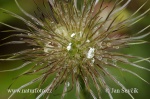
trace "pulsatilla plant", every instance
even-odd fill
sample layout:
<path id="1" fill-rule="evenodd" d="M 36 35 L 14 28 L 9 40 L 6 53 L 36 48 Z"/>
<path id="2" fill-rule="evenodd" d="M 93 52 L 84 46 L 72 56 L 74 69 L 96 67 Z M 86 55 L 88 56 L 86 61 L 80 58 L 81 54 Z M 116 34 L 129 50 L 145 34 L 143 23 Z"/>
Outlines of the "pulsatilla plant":
<path id="1" fill-rule="evenodd" d="M 146 2 L 138 9 L 134 13 L 127 17 L 123 17 L 123 12 L 131 0 L 126 0 L 123 4 L 123 0 L 117 0 L 114 2 L 110 1 L 106 3 L 106 1 L 102 0 L 49 0 L 43 1 L 42 5 L 42 9 L 35 0 L 36 5 L 38 10 L 36 11 L 34 16 L 24 11 L 16 0 L 15 1 L 18 7 L 30 20 L 28 20 L 14 13 L 7 10 L 1 8 L 4 12 L 24 22 L 28 29 L 24 29 L 12 26 L 1 22 L 1 24 L 5 25 L 13 29 L 12 31 L 20 32 L 20 34 L 14 34 L 4 39 L 12 37 L 16 37 L 23 38 L 18 41 L 13 41 L 2 44 L 1 46 L 8 44 L 26 44 L 32 47 L 32 48 L 27 49 L 14 53 L 6 58 L 1 57 L 0 61 L 19 60 L 23 60 L 24 62 L 20 67 L 9 70 L 5 70 L 0 72 L 12 71 L 20 69 L 29 65 L 30 64 L 35 64 L 26 72 L 21 75 L 30 75 L 37 74 L 40 76 L 34 79 L 18 88 L 18 89 L 22 89 L 36 82 L 42 82 L 38 85 L 41 87 L 45 83 L 50 81 L 46 80 L 52 75 L 55 75 L 51 82 L 46 86 L 45 91 L 39 94 L 36 99 L 42 98 L 44 95 L 46 99 L 61 85 L 63 85 L 63 88 L 61 98 L 63 99 L 70 90 L 75 89 L 77 99 L 79 99 L 82 88 L 81 83 L 85 86 L 85 90 L 95 99 L 104 99 L 101 96 L 101 89 L 106 90 L 110 99 L 114 99 L 110 91 L 110 85 L 105 81 L 106 77 L 110 78 L 110 81 L 115 83 L 123 89 L 127 89 L 113 74 L 109 72 L 109 68 L 112 67 L 118 69 L 123 72 L 126 72 L 133 75 L 137 77 L 143 81 L 149 84 L 148 82 L 132 70 L 126 68 L 118 64 L 123 64 L 127 65 L 147 71 L 150 71 L 150 69 L 136 64 L 142 61 L 150 63 L 149 58 L 143 58 L 139 56 L 134 56 L 122 53 L 120 50 L 132 45 L 137 44 L 143 44 L 148 42 L 141 39 L 149 35 L 150 33 L 142 33 L 150 27 L 149 25 L 135 34 L 121 33 L 125 31 L 137 22 L 143 18 L 143 17 L 150 9 L 147 10 L 138 16 L 138 12 L 142 9 Z M 126 93 L 133 99 L 135 99 L 130 92 Z M 9 98 L 11 98 L 15 93 L 14 91 Z M 94 91 L 92 86 L 94 86 L 97 91 Z M 129 59 L 137 60 L 133 62 Z M 51 92 L 46 94 L 46 91 Z"/>

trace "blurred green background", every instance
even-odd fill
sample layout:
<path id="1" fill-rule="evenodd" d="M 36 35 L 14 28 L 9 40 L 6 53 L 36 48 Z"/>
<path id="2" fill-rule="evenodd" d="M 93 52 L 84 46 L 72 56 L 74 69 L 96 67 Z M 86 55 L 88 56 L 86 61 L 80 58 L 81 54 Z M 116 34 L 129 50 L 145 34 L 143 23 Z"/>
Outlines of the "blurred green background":
<path id="1" fill-rule="evenodd" d="M 130 74 L 118 71 L 118 70 L 112 68 L 110 72 L 112 72 L 118 80 L 120 80 L 128 89 L 133 88 L 137 88 L 139 93 L 137 94 L 133 94 L 133 96 L 137 99 L 150 99 L 150 85 L 147 84 L 136 77 Z M 14 78 L 29 68 L 31 66 L 28 66 L 23 69 L 11 72 L 8 72 L 0 73 L 0 99 L 7 99 L 10 94 L 10 93 L 7 92 L 7 89 L 12 82 L 13 82 L 13 78 Z M 141 45 L 135 45 L 125 49 L 123 52 L 138 56 L 146 57 L 150 57 L 150 44 L 145 44 Z M 0 11 L 0 22 L 3 22 L 17 27 L 26 28 L 26 26 L 20 21 L 6 14 L 2 13 L 2 11 Z M 0 0 L 0 8 L 3 8 L 16 13 L 23 17 L 25 17 L 15 4 L 14 0 Z M 4 55 L 3 54 L 15 52 L 25 48 L 25 46 L 21 45 L 18 46 L 12 45 L 8 46 L 6 46 L 0 47 L 0 55 Z M 4 70 L 13 68 L 17 67 L 23 63 L 20 61 L 6 61 L 0 61 L 0 70 Z M 150 13 L 148 13 L 144 19 L 132 27 L 131 32 L 132 33 L 141 29 L 150 24 Z M 32 0 L 18 0 L 21 6 L 28 12 L 33 13 L 34 9 L 35 9 L 35 5 Z M 132 0 L 127 9 L 128 12 L 131 13 L 135 11 L 147 0 Z M 15 83 L 13 84 L 11 88 L 13 89 L 17 88 L 21 85 L 24 84 L 29 81 L 36 76 L 24 76 L 18 79 L 17 79 Z M 129 68 L 137 73 L 150 83 L 150 72 L 128 66 L 128 68 Z M 0 38 L 1 39 L 11 34 L 6 32 L 7 33 L 1 32 L 1 31 L 9 29 L 9 28 L 0 24 Z M 111 95 L 113 95 L 114 99 L 132 99 L 126 94 L 117 94 L 115 93 Z M 66 99 L 76 99 L 75 92 L 75 90 L 74 90 L 68 94 L 67 93 Z M 30 94 L 25 94 L 17 93 L 16 95 L 11 98 L 14 99 L 21 99 Z M 117 86 L 110 80 L 107 81 L 111 86 L 112 87 L 120 89 L 121 88 Z M 139 14 L 141 13 L 149 8 L 150 2 L 148 2 L 145 7 L 141 10 Z M 105 99 L 109 99 L 108 95 L 104 92 L 102 90 L 102 98 Z M 81 97 L 84 99 L 92 99 L 86 93 Z M 144 63 L 139 64 L 145 67 L 150 68 L 150 64 L 146 63 L 142 62 Z M 53 96 L 51 95 L 50 99 L 59 99 L 59 95 L 57 96 Z M 27 89 L 30 88 L 36 88 L 36 87 L 38 83 L 37 83 L 32 86 L 27 87 Z M 35 99 L 36 95 L 32 95 L 27 99 Z M 145 38 L 145 40 L 150 41 L 150 36 L 149 36 Z M 57 90 L 58 93 L 61 93 L 62 88 L 59 89 L 61 90 Z M 0 45 L 1 44 L 5 42 L 0 40 Z M 17 38 L 12 38 L 9 40 L 13 40 Z M 150 29 L 146 30 L 150 32 Z M 41 0 L 37 0 L 35 1 L 39 1 Z"/>

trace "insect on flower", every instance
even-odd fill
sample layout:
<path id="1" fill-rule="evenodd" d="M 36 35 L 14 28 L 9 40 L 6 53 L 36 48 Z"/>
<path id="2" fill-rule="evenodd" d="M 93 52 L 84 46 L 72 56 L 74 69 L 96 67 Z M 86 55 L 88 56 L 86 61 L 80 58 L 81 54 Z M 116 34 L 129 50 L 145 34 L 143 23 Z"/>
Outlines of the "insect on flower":
<path id="1" fill-rule="evenodd" d="M 14 13 L 4 9 L 0 8 L 4 12 L 24 22 L 28 29 L 24 29 L 12 26 L 1 22 L 0 23 L 13 29 L 12 31 L 20 32 L 22 34 L 14 34 L 4 39 L 12 37 L 17 37 L 24 38 L 17 41 L 13 41 L 5 43 L 0 45 L 1 46 L 9 44 L 27 44 L 33 48 L 23 50 L 18 52 L 14 53 L 6 58 L 1 57 L 1 61 L 19 60 L 23 60 L 25 62 L 20 67 L 10 70 L 5 70 L 0 72 L 12 71 L 20 69 L 30 64 L 36 64 L 31 67 L 28 71 L 21 75 L 39 74 L 39 77 L 19 87 L 18 89 L 22 89 L 36 82 L 42 82 L 38 85 L 41 87 L 46 82 L 50 75 L 56 75 L 53 79 L 45 89 L 47 91 L 52 92 L 50 93 L 42 92 L 35 98 L 38 99 L 44 96 L 48 98 L 60 85 L 63 85 L 63 89 L 61 97 L 63 99 L 69 90 L 75 89 L 77 99 L 81 98 L 80 97 L 80 93 L 82 89 L 81 82 L 83 83 L 86 89 L 91 95 L 95 99 L 104 99 L 101 96 L 101 89 L 104 89 L 110 98 L 110 99 L 114 99 L 110 91 L 110 87 L 107 83 L 105 79 L 106 76 L 111 79 L 111 82 L 114 82 L 123 89 L 127 88 L 114 76 L 109 71 L 109 67 L 116 68 L 123 72 L 126 72 L 133 75 L 137 77 L 143 81 L 149 84 L 150 83 L 135 72 L 118 64 L 123 64 L 127 65 L 147 71 L 150 71 L 150 69 L 142 66 L 138 65 L 139 62 L 144 61 L 150 63 L 149 58 L 143 58 L 139 56 L 135 56 L 122 53 L 119 50 L 123 49 L 128 46 L 136 44 L 143 44 L 148 42 L 140 39 L 142 39 L 150 34 L 150 32 L 146 33 L 142 33 L 150 27 L 149 25 L 140 31 L 134 34 L 130 35 L 126 33 L 123 34 L 120 32 L 130 27 L 142 19 L 143 17 L 150 9 L 147 10 L 141 14 L 137 15 L 140 10 L 142 9 L 146 2 L 138 9 L 134 13 L 127 17 L 122 17 L 122 13 L 130 2 L 132 0 L 126 0 L 123 5 L 123 0 L 117 0 L 114 2 L 110 0 L 107 4 L 105 0 L 43 0 L 43 8 L 41 9 L 36 2 L 36 0 L 34 1 L 39 12 L 35 12 L 36 17 L 28 13 L 22 9 L 17 0 L 15 0 L 18 7 L 30 20 L 24 18 Z M 91 84 L 96 88 L 97 92 L 93 92 Z M 130 92 L 126 93 L 133 99 L 135 99 Z M 14 91 L 9 98 L 11 98 L 15 93 Z M 129 59 L 137 59 L 134 62 Z M 123 6 L 118 6 L 121 4 Z"/>

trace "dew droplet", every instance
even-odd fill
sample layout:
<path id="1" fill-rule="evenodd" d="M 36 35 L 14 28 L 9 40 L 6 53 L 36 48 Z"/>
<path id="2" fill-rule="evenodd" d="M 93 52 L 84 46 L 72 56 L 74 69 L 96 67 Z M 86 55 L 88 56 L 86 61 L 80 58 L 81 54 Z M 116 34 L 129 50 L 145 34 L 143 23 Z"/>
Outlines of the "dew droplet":
<path id="1" fill-rule="evenodd" d="M 119 46 L 113 46 L 113 48 L 118 49 L 119 49 Z"/>
<path id="2" fill-rule="evenodd" d="M 85 7 L 85 5 L 83 5 L 83 10 Z"/>
<path id="3" fill-rule="evenodd" d="M 73 37 L 77 34 L 73 33 L 72 32 L 71 37 Z"/>
<path id="4" fill-rule="evenodd" d="M 43 65 L 45 63 L 40 63 L 40 65 Z"/>
<path id="5" fill-rule="evenodd" d="M 76 67 L 73 69 L 74 73 L 78 72 L 77 71 L 77 67 Z"/>
<path id="6" fill-rule="evenodd" d="M 88 43 L 91 41 L 89 40 L 85 41 Z"/>
<path id="7" fill-rule="evenodd" d="M 56 73 L 56 76 L 59 76 L 59 73 Z"/>
<path id="8" fill-rule="evenodd" d="M 67 78 L 65 77 L 67 76 L 63 76 L 63 79 Z"/>
<path id="9" fill-rule="evenodd" d="M 113 65 L 116 66 L 117 64 L 117 60 L 115 59 L 111 60 L 113 61 Z"/>
<path id="10" fill-rule="evenodd" d="M 32 34 L 28 33 L 28 36 L 32 36 Z"/>
<path id="11" fill-rule="evenodd" d="M 109 69 L 105 68 L 103 68 L 107 71 Z"/>
<path id="12" fill-rule="evenodd" d="M 87 82 L 87 77 L 85 77 L 85 81 Z"/>
<path id="13" fill-rule="evenodd" d="M 125 71 L 125 69 L 120 69 L 123 71 Z"/>
<path id="14" fill-rule="evenodd" d="M 107 64 L 108 64 L 107 59 L 104 59 L 104 63 Z"/>
<path id="15" fill-rule="evenodd" d="M 31 49 L 34 50 L 35 50 L 35 48 Z"/>
<path id="16" fill-rule="evenodd" d="M 70 85 L 70 82 L 67 82 L 67 87 L 71 86 Z"/>
<path id="17" fill-rule="evenodd" d="M 118 84 L 121 84 L 119 83 L 121 82 L 117 81 Z"/>
<path id="18" fill-rule="evenodd" d="M 49 90 L 45 92 L 52 93 L 52 90 Z"/>
<path id="19" fill-rule="evenodd" d="M 68 51 L 72 49 L 71 48 L 72 43 L 69 43 L 67 47 L 67 49 Z"/>
<path id="20" fill-rule="evenodd" d="M 15 56 L 16 54 L 17 53 L 12 54 Z"/>
<path id="21" fill-rule="evenodd" d="M 20 38 L 20 40 L 23 40 L 23 38 Z"/>
<path id="22" fill-rule="evenodd" d="M 107 47 L 111 47 L 111 43 L 109 41 L 107 44 Z"/>
<path id="23" fill-rule="evenodd" d="M 36 24 L 39 25 L 41 25 L 39 23 L 35 21 Z"/>
<path id="24" fill-rule="evenodd" d="M 100 56 L 97 58 L 100 60 L 102 60 L 102 57 Z"/>
<path id="25" fill-rule="evenodd" d="M 105 89 L 106 93 L 109 93 L 111 91 L 109 90 L 111 89 L 107 88 Z"/>
<path id="26" fill-rule="evenodd" d="M 92 63 L 96 62 L 95 61 L 94 57 L 92 60 Z M 93 66 L 93 65 L 92 64 L 92 66 Z"/>
<path id="27" fill-rule="evenodd" d="M 35 18 L 33 17 L 30 19 L 35 20 Z"/>
<path id="28" fill-rule="evenodd" d="M 87 58 L 90 59 L 94 57 L 94 54 L 95 48 L 91 48 L 91 46 L 87 54 Z"/>
<path id="29" fill-rule="evenodd" d="M 100 48 L 104 47 L 102 46 L 102 42 L 99 43 Z"/>
<path id="30" fill-rule="evenodd" d="M 112 58 L 111 54 L 110 56 L 109 54 L 109 58 Z"/>
<path id="31" fill-rule="evenodd" d="M 81 38 L 83 33 L 81 32 L 80 32 L 79 33 Z"/>

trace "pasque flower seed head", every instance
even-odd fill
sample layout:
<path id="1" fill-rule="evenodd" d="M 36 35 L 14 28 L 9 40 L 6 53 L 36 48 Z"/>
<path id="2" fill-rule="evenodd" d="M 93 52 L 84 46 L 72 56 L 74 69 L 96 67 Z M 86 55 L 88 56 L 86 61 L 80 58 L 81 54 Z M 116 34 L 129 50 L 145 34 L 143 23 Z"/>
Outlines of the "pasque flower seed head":
<path id="1" fill-rule="evenodd" d="M 38 99 L 44 96 L 48 97 L 61 85 L 63 85 L 63 89 L 61 97 L 63 99 L 67 93 L 71 88 L 76 89 L 76 95 L 78 99 L 80 98 L 80 93 L 82 89 L 81 82 L 83 82 L 87 90 L 91 95 L 95 99 L 103 99 L 100 93 L 102 89 L 106 90 L 110 98 L 110 99 L 114 99 L 110 91 L 110 87 L 105 80 L 105 76 L 111 79 L 110 81 L 115 83 L 123 89 L 127 89 L 114 75 L 109 72 L 109 66 L 131 74 L 137 77 L 143 81 L 149 83 L 135 72 L 129 69 L 123 67 L 118 64 L 120 63 L 125 64 L 143 70 L 150 71 L 150 69 L 141 66 L 136 63 L 143 61 L 150 63 L 149 58 L 143 58 L 138 56 L 134 56 L 121 53 L 120 49 L 124 49 L 126 46 L 130 46 L 136 44 L 142 44 L 148 42 L 141 40 L 141 39 L 149 35 L 150 33 L 143 34 L 144 31 L 150 27 L 150 25 L 146 27 L 140 31 L 132 35 L 125 33 L 124 34 L 120 32 L 125 31 L 129 28 L 143 18 L 143 17 L 150 9 L 147 10 L 141 14 L 137 15 L 138 13 L 146 3 L 145 3 L 138 9 L 134 13 L 127 17 L 123 17 L 122 13 L 130 2 L 132 0 L 126 0 L 123 5 L 123 0 L 117 0 L 114 2 L 108 2 L 107 4 L 105 0 L 80 0 L 43 0 L 43 8 L 39 7 L 35 0 L 35 5 L 36 3 L 38 11 L 35 11 L 35 16 L 28 13 L 22 9 L 17 0 L 15 0 L 18 7 L 30 20 L 24 18 L 14 13 L 7 10 L 1 8 L 4 12 L 24 22 L 29 29 L 24 29 L 16 27 L 11 26 L 7 24 L 1 22 L 1 24 L 5 25 L 22 34 L 14 34 L 8 38 L 12 37 L 16 37 L 24 38 L 17 41 L 13 41 L 0 45 L 1 46 L 8 44 L 27 44 L 33 48 L 31 49 L 24 49 L 23 51 L 17 52 L 11 56 L 7 58 L 3 59 L 1 58 L 0 60 L 6 61 L 13 60 L 24 60 L 25 62 L 20 67 L 10 70 L 5 70 L 0 72 L 12 71 L 20 69 L 30 64 L 36 63 L 32 68 L 22 75 L 39 74 L 39 77 L 23 85 L 19 89 L 24 88 L 38 81 L 42 82 L 38 85 L 42 86 L 46 82 L 50 75 L 56 75 L 53 79 L 45 89 L 47 91 L 52 92 L 50 93 L 43 92 L 38 95 L 36 99 Z M 97 92 L 93 92 L 91 84 L 96 88 Z M 134 62 L 130 61 L 132 58 L 138 60 Z M 134 98 L 130 92 L 128 92 L 131 98 L 134 99 Z M 15 92 L 10 95 L 10 99 L 15 93 Z"/>

